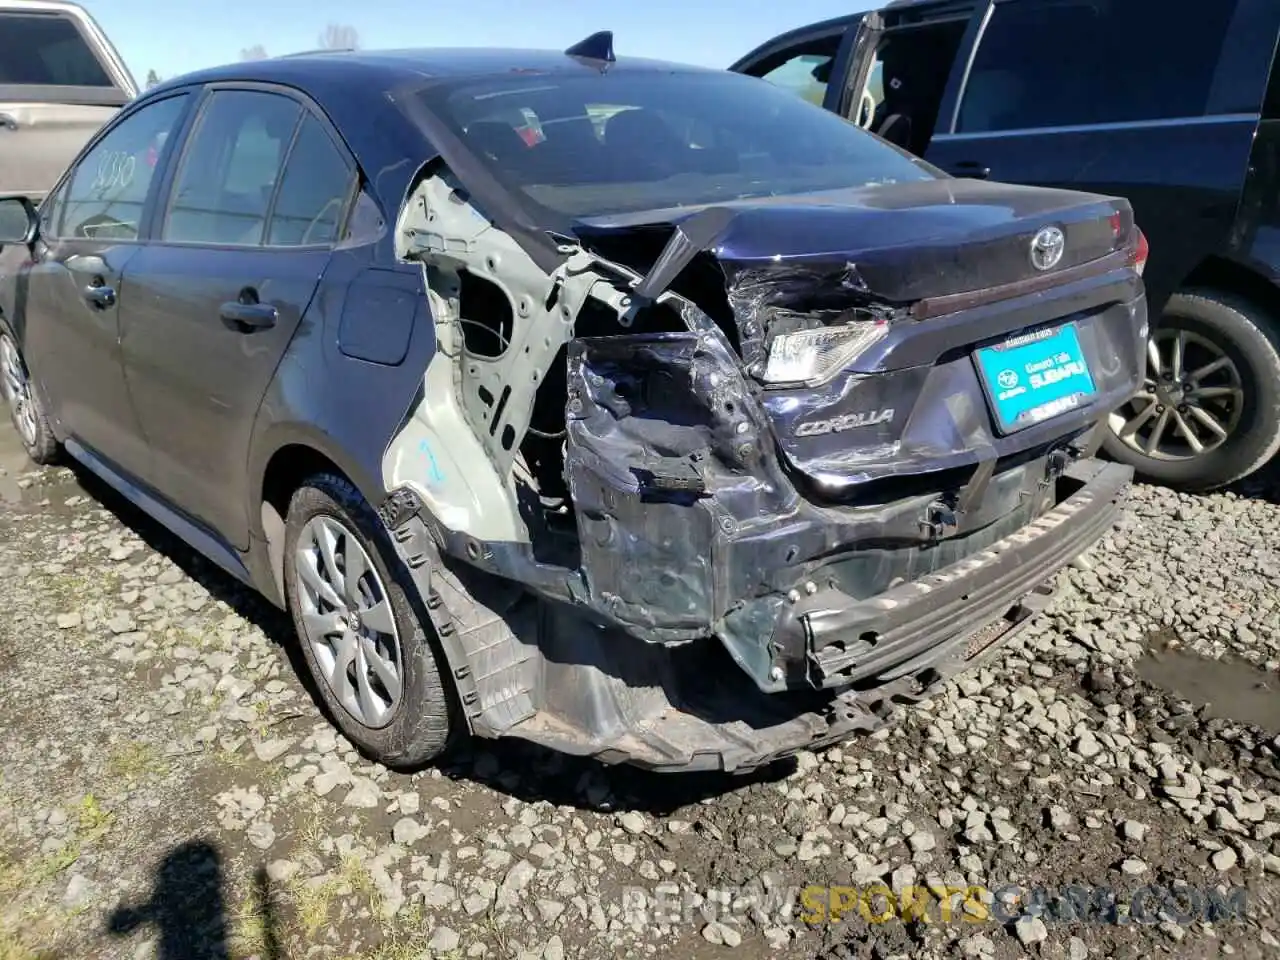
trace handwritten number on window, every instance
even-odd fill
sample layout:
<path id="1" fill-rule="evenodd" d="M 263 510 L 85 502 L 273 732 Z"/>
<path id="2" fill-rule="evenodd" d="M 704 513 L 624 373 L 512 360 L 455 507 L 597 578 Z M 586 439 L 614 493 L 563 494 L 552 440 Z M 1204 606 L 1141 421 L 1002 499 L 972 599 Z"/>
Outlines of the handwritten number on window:
<path id="1" fill-rule="evenodd" d="M 91 191 L 99 195 L 109 190 L 126 190 L 133 182 L 136 170 L 136 158 L 133 154 L 122 151 L 110 151 L 105 154 L 99 163 L 94 180 L 91 186 Z"/>

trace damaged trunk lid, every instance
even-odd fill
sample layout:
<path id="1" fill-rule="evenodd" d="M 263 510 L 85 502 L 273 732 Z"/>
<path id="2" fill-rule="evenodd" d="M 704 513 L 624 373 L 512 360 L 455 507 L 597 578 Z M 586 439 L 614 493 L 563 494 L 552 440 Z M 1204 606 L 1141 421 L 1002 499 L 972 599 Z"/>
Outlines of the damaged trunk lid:
<path id="1" fill-rule="evenodd" d="M 650 233 L 650 242 L 714 211 L 729 211 L 708 252 L 724 267 L 731 285 L 758 278 L 784 283 L 789 274 L 810 287 L 801 293 L 819 299 L 864 293 L 866 299 L 896 305 L 1008 285 L 1044 274 L 1032 261 L 1031 244 L 1040 230 L 1055 226 L 1065 233 L 1060 259 L 1050 265 L 1058 272 L 1108 256 L 1126 241 L 1134 223 L 1126 201 L 1066 191 L 956 179 L 939 179 L 731 202 L 705 207 L 638 213 L 579 221 L 579 232 L 585 242 L 618 253 L 639 234 Z"/>
<path id="2" fill-rule="evenodd" d="M 588 248 L 648 275 L 636 290 L 650 298 L 670 289 L 713 318 L 739 354 L 741 376 L 736 385 L 715 387 L 726 398 L 737 392 L 756 408 L 791 473 L 799 473 L 819 499 L 846 499 L 859 485 L 885 477 L 942 471 L 1026 450 L 1070 432 L 1104 404 L 1122 401 L 1139 341 L 1129 304 L 1141 290 L 1131 263 L 1139 236 L 1127 201 L 1071 192 L 961 180 L 939 179 L 580 221 L 577 234 Z"/>

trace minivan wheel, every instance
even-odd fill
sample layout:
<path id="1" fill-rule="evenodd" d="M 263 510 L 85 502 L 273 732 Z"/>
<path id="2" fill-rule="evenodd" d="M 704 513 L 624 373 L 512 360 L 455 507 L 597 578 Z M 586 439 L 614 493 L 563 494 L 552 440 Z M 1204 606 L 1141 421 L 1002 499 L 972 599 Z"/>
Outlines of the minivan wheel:
<path id="1" fill-rule="evenodd" d="M 9 408 L 12 421 L 30 459 L 41 465 L 50 464 L 57 459 L 58 445 L 38 397 L 31 384 L 27 368 L 10 330 L 0 322 L 0 389 Z"/>
<path id="2" fill-rule="evenodd" d="M 397 769 L 420 767 L 446 750 L 454 727 L 452 699 L 445 687 L 436 646 L 414 614 L 397 572 L 400 564 L 376 514 L 355 488 L 343 478 L 327 474 L 313 477 L 294 494 L 287 514 L 285 568 L 287 601 L 304 656 L 324 709 L 348 738 L 374 760 Z"/>
<path id="3" fill-rule="evenodd" d="M 1199 288 L 1174 295 L 1148 341 L 1146 380 L 1136 397 L 1111 415 L 1103 447 L 1115 460 L 1132 465 L 1141 479 L 1191 492 L 1202 492 L 1225 486 L 1254 472 L 1280 451 L 1280 338 L 1272 318 L 1248 300 L 1218 291 Z"/>

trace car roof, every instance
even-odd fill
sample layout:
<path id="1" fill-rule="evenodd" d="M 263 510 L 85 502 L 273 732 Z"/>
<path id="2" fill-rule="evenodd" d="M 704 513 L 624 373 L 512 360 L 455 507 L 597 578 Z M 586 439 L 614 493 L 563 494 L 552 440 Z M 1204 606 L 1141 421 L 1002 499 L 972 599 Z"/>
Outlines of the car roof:
<path id="1" fill-rule="evenodd" d="M 402 93 L 438 80 L 560 75 L 593 75 L 597 61 L 575 58 L 559 51 L 479 48 L 364 51 L 315 51 L 223 65 L 172 78 L 146 91 L 130 108 L 138 109 L 184 88 L 221 83 L 261 83 L 296 89 L 307 95 L 325 112 L 369 179 L 368 185 L 387 215 L 393 217 L 404 199 L 416 170 L 440 154 L 425 132 L 404 113 L 399 102 Z M 726 75 L 722 70 L 621 56 L 608 64 L 608 72 Z"/>
<path id="2" fill-rule="evenodd" d="M 590 68 L 561 51 L 474 47 L 470 48 L 433 48 L 365 51 L 361 50 L 319 50 L 224 65 L 172 78 L 164 86 L 231 81 L 275 82 L 303 86 L 311 79 L 322 80 L 344 75 L 375 83 L 385 90 L 398 87 L 417 78 L 424 81 L 438 78 L 504 76 L 514 73 L 564 74 L 577 73 Z M 609 71 L 708 72 L 708 68 L 633 57 L 620 57 L 608 65 Z"/>

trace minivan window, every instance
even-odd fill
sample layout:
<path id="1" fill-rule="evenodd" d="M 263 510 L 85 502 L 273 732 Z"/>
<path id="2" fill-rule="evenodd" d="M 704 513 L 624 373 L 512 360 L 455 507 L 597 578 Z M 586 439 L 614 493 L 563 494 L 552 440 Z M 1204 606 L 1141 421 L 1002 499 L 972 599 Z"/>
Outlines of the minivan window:
<path id="1" fill-rule="evenodd" d="M 48 208 L 46 223 L 56 236 L 92 239 L 133 240 L 138 238 L 147 197 L 166 142 L 181 118 L 187 95 L 177 95 L 143 106 L 123 119 L 82 157 L 56 201 L 62 210 L 53 205 Z"/>
<path id="2" fill-rule="evenodd" d="M 1220 54 L 1238 0 L 1215 0 L 1211 3 L 1171 3 L 1167 0 L 1028 0 L 997 4 L 974 59 L 958 117 L 957 133 L 974 133 L 1204 116 Z"/>
<path id="3" fill-rule="evenodd" d="M 923 162 L 898 152 L 853 124 L 770 83 L 728 71 L 621 71 L 604 74 L 589 72 L 445 83 L 424 88 L 419 96 L 462 139 L 479 162 L 506 187 L 560 218 L 601 217 L 620 213 L 933 179 L 939 174 Z"/>
<path id="4" fill-rule="evenodd" d="M 269 245 L 306 245 L 335 243 L 353 186 L 353 170 L 319 119 L 307 113 L 288 158 L 271 219 L 267 241 Z"/>
<path id="5" fill-rule="evenodd" d="M 48 85 L 94 87 L 113 87 L 114 83 L 75 23 L 68 17 L 56 14 L 20 14 L 0 12 L 0 85 Z"/>
<path id="6" fill-rule="evenodd" d="M 822 105 L 825 98 L 834 62 L 839 50 L 841 35 L 837 35 L 810 41 L 785 53 L 781 62 L 772 63 L 766 62 L 758 66 L 769 67 L 764 73 L 754 67 L 749 73 L 788 90 L 817 105 Z"/>
<path id="7" fill-rule="evenodd" d="M 262 244 L 271 199 L 303 108 L 294 100 L 281 95 L 249 90 L 218 90 L 210 96 L 185 151 L 162 234 L 163 240 L 245 246 Z"/>
<path id="8" fill-rule="evenodd" d="M 1280 52 L 1277 52 L 1270 74 L 1263 113 L 1264 119 L 1273 120 L 1280 120 Z"/>

